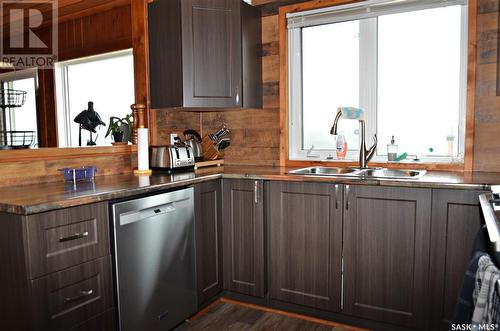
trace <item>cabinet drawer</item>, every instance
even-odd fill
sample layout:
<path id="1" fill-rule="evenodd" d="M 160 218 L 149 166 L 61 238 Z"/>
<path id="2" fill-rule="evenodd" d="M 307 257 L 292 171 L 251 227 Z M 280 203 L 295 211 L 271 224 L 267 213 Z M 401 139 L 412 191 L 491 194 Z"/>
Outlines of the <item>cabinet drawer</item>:
<path id="1" fill-rule="evenodd" d="M 32 287 L 34 302 L 34 310 L 35 324 L 39 330 L 63 330 L 79 324 L 109 310 L 113 305 L 112 281 L 111 272 L 111 256 L 103 258 L 90 262 L 32 281 Z"/>
<path id="2" fill-rule="evenodd" d="M 117 329 L 116 321 L 116 317 L 113 309 L 106 312 L 79 325 L 68 330 L 71 331 L 116 331 Z"/>
<path id="3" fill-rule="evenodd" d="M 81 206 L 48 212 L 29 216 L 27 224 L 29 253 L 30 257 L 30 271 L 32 279 L 98 258 L 109 254 L 109 240 L 108 207 L 106 202 Z"/>

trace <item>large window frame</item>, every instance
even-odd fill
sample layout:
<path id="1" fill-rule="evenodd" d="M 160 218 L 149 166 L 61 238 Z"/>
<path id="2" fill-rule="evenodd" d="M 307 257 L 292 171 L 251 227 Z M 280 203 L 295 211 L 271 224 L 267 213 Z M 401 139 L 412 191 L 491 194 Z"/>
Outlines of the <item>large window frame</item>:
<path id="1" fill-rule="evenodd" d="M 56 63 L 55 75 L 56 91 L 56 101 L 59 114 L 57 118 L 58 124 L 59 147 L 78 147 L 76 146 L 72 146 L 71 140 L 72 130 L 75 130 L 75 126 L 71 115 L 70 98 L 69 73 L 68 70 L 70 66 L 92 62 L 118 58 L 126 56 L 133 56 L 133 49 L 126 49 L 117 51 L 85 57 L 70 60 Z M 103 117 L 105 118 L 101 118 L 107 125 L 109 118 Z"/>
<path id="2" fill-rule="evenodd" d="M 302 102 L 301 51 L 301 28 L 288 29 L 289 17 L 298 17 L 306 11 L 313 13 L 333 11 L 345 8 L 361 7 L 371 3 L 383 3 L 385 0 L 371 0 L 358 3 L 343 5 L 343 1 L 333 0 L 322 4 L 314 2 L 304 6 L 289 6 L 280 9 L 280 27 L 281 39 L 287 42 L 281 44 L 281 58 L 287 65 L 281 69 L 281 79 L 285 78 L 288 84 L 285 89 L 281 90 L 282 101 L 287 100 L 286 107 L 282 107 L 281 116 L 282 126 L 287 125 L 286 136 L 281 139 L 281 147 L 280 164 L 285 165 L 296 163 L 324 161 L 335 154 L 335 146 L 332 138 L 332 149 L 320 150 L 306 146 L 302 146 L 303 139 L 302 132 Z M 459 147 L 459 157 L 452 159 L 442 156 L 421 158 L 423 164 L 429 164 L 442 163 L 446 169 L 446 164 L 451 164 L 453 169 L 462 168 L 470 169 L 472 164 L 471 140 L 474 122 L 473 114 L 474 96 L 471 86 L 476 80 L 472 78 L 475 71 L 469 69 L 475 65 L 475 57 L 468 51 L 475 40 L 475 31 L 476 1 L 469 1 L 469 5 L 462 5 L 461 49 L 460 100 L 459 118 L 460 118 L 458 141 Z M 376 88 L 372 85 L 377 83 L 376 63 L 377 59 L 377 48 L 369 45 L 361 52 L 360 61 L 360 68 L 369 68 L 369 70 L 360 70 L 360 75 L 371 76 L 371 79 L 360 78 L 360 82 L 364 82 L 365 86 L 360 87 L 360 94 L 364 91 L 364 95 L 360 95 L 360 107 L 376 109 L 377 103 L 377 95 Z M 377 128 L 377 112 L 368 112 L 366 120 L 367 126 L 367 144 Z M 371 32 L 372 40 L 376 40 L 376 20 L 368 18 L 361 24 L 360 28 Z M 357 162 L 359 152 L 356 145 L 356 150 L 352 150 L 346 159 Z M 387 159 L 386 155 L 373 158 L 376 163 L 385 163 Z M 418 5 L 419 9 L 433 8 L 432 0 L 424 6 Z M 345 17 L 339 19 L 338 22 L 345 21 Z M 408 10 L 399 8 L 400 13 Z M 454 4 L 463 4 L 458 1 L 453 1 Z M 319 7 L 331 6 L 327 9 L 321 8 L 317 9 Z M 379 142 L 379 149 L 384 147 Z M 337 111 L 333 108 L 332 113 Z"/>

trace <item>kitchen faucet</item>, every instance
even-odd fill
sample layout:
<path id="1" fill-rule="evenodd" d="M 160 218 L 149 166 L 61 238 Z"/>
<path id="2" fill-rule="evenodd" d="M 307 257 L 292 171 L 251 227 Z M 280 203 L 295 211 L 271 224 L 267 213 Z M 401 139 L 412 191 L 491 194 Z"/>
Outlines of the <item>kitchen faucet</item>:
<path id="1" fill-rule="evenodd" d="M 377 134 L 373 135 L 374 143 L 367 151 L 366 145 L 365 136 L 366 127 L 365 129 L 365 122 L 363 116 L 364 111 L 362 109 L 349 107 L 339 107 L 332 127 L 330 133 L 332 135 L 337 135 L 337 130 L 338 122 L 341 118 L 352 119 L 356 119 L 360 122 L 361 130 L 360 154 L 359 159 L 359 167 L 362 169 L 366 169 L 369 161 L 371 160 L 375 153 L 378 141 Z"/>

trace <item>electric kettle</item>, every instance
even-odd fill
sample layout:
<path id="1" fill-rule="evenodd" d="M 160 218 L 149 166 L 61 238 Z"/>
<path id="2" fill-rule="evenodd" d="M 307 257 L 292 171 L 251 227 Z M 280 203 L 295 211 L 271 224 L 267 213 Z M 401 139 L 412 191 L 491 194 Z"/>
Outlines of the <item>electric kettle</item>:
<path id="1" fill-rule="evenodd" d="M 200 135 L 197 131 L 192 129 L 188 129 L 183 132 L 184 138 L 185 136 L 185 142 L 183 143 L 191 148 L 195 158 L 195 161 L 203 161 L 203 156 L 202 147 L 201 145 L 202 139 Z"/>

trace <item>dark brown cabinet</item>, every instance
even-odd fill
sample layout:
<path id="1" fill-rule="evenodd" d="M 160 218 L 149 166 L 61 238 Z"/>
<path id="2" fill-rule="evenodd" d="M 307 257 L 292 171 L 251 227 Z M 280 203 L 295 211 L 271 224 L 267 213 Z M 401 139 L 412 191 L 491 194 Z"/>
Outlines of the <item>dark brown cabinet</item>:
<path id="1" fill-rule="evenodd" d="M 413 328 L 427 329 L 429 288 L 428 280 L 429 270 L 429 262 L 431 207 L 431 190 L 427 189 L 346 185 L 344 196 L 344 231 L 343 235 L 344 249 L 344 301 L 343 310 L 347 314 Z"/>
<path id="2" fill-rule="evenodd" d="M 431 261 L 430 266 L 431 306 L 430 315 L 432 323 L 431 328 L 435 330 L 447 330 L 452 319 L 456 302 L 461 286 L 463 277 L 469 263 L 474 239 L 481 226 L 482 213 L 479 204 L 478 196 L 485 192 L 465 190 L 451 190 L 437 189 L 433 191 L 432 210 L 432 226 Z"/>
<path id="3" fill-rule="evenodd" d="M 198 304 L 202 305 L 217 295 L 222 289 L 222 224 L 221 213 L 222 201 L 221 180 L 213 180 L 194 185 L 195 205 L 196 250 L 197 254 L 197 275 L 198 297 Z"/>
<path id="4" fill-rule="evenodd" d="M 342 218 L 342 185 L 313 183 L 271 182 L 269 186 L 269 201 L 268 206 L 269 224 L 270 298 L 274 299 L 320 309 L 334 311 L 339 311 L 341 307 L 341 300 Z"/>
<path id="5" fill-rule="evenodd" d="M 223 179 L 223 258 L 224 280 L 224 289 L 235 292 L 260 297 L 264 297 L 264 284 L 265 280 L 264 275 L 265 266 L 264 233 L 263 184 L 262 180 L 247 180 Z"/>
<path id="6" fill-rule="evenodd" d="M 262 104 L 262 63 L 260 51 L 261 45 L 261 24 L 260 11 L 240 0 L 158 0 L 149 4 L 149 40 L 151 108 L 191 107 L 198 108 L 230 108 L 243 107 L 260 108 Z"/>
<path id="7" fill-rule="evenodd" d="M 0 291 L 2 295 L 0 302 L 0 330 L 66 330 L 84 325 L 87 330 L 110 330 L 114 329 L 113 312 L 113 285 L 108 212 L 108 202 L 102 202 L 26 216 L 0 213 L 0 258 L 3 270 L 0 274 Z"/>

